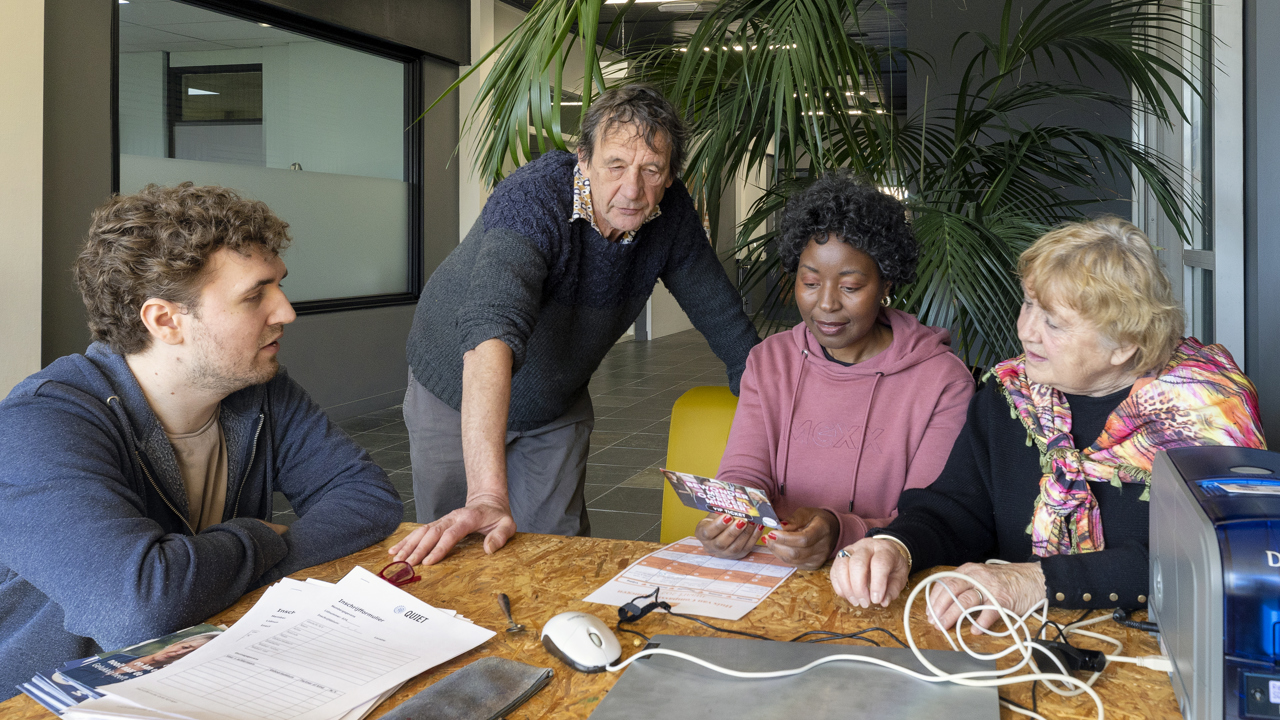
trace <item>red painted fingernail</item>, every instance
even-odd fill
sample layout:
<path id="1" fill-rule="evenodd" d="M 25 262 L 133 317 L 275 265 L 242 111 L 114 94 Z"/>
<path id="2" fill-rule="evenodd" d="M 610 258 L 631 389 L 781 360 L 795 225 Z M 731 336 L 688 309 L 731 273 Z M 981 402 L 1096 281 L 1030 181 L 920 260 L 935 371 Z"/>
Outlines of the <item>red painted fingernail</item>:
<path id="1" fill-rule="evenodd" d="M 744 528 L 746 524 L 746 520 L 739 520 L 736 526 L 739 530 L 740 529 Z"/>
<path id="2" fill-rule="evenodd" d="M 776 533 L 771 532 L 767 536 L 769 540 L 776 540 Z"/>
<path id="3" fill-rule="evenodd" d="M 781 524 L 783 526 L 787 526 L 790 524 L 786 521 L 782 521 Z"/>
<path id="4" fill-rule="evenodd" d="M 725 515 L 727 516 L 723 516 L 723 523 L 727 525 L 732 523 L 734 519 L 730 516 Z"/>
<path id="5" fill-rule="evenodd" d="M 769 538 L 768 536 L 762 536 L 760 540 L 762 545 L 763 544 L 767 545 Z"/>

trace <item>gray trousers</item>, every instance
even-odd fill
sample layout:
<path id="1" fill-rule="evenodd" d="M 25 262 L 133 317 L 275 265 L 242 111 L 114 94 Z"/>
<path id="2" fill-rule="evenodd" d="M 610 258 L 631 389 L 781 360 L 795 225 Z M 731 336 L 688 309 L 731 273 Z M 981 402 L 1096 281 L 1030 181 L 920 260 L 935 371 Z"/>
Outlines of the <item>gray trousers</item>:
<path id="1" fill-rule="evenodd" d="M 583 495 L 590 436 L 594 425 L 594 414 L 589 396 L 584 393 L 583 399 L 576 403 L 561 417 L 542 427 L 522 432 L 508 431 L 505 438 L 508 497 L 518 532 L 588 536 L 591 530 Z M 465 505 L 467 490 L 461 435 L 461 414 L 417 382 L 410 371 L 403 411 L 409 437 L 417 522 L 431 522 Z"/>

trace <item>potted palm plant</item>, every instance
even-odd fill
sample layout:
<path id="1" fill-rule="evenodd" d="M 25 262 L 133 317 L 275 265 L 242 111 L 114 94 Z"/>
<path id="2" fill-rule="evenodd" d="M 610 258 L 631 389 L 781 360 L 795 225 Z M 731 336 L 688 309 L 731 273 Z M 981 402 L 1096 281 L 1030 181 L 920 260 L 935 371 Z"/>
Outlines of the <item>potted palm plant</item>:
<path id="1" fill-rule="evenodd" d="M 998 32 L 993 36 L 957 34 L 955 47 L 976 47 L 969 55 L 947 58 L 966 69 L 958 90 L 902 118 L 870 100 L 882 96 L 881 68 L 890 62 L 931 65 L 933 58 L 904 50 L 870 45 L 859 39 L 858 24 L 876 0 L 722 0 L 702 17 L 691 34 L 617 59 L 627 71 L 612 84 L 641 80 L 657 84 L 686 114 L 694 137 L 683 180 L 716 217 L 718 198 L 737 173 L 758 171 L 769 160 L 773 168 L 766 191 L 737 229 L 737 252 L 752 268 L 739 280 L 744 291 L 770 275 L 778 262 L 765 251 L 774 233 L 758 231 L 793 193 L 827 170 L 846 167 L 904 195 L 921 245 L 919 279 L 893 300 L 927 324 L 953 328 L 961 354 L 978 366 L 1019 352 L 1014 321 L 1022 294 L 1012 271 L 1019 251 L 1051 225 L 1080 217 L 1081 207 L 1107 191 L 1103 177 L 1145 181 L 1163 212 L 1185 239 L 1195 208 L 1187 204 L 1179 167 L 1131 139 L 1065 123 L 1026 120 L 1029 110 L 1051 100 L 1151 113 L 1165 123 L 1184 112 L 1176 86 L 1192 82 L 1181 67 L 1182 39 L 1192 31 L 1178 10 L 1159 0 L 1041 0 L 1015 16 L 1013 0 L 1006 0 Z M 488 183 L 547 148 L 565 148 L 560 99 L 567 90 L 581 96 L 584 110 L 607 83 L 601 66 L 607 55 L 601 46 L 616 28 L 600 31 L 601 0 L 538 0 L 521 24 L 491 51 L 497 60 L 482 84 L 468 122 L 481 133 L 476 169 Z M 1083 72 L 1090 68 L 1118 78 L 1133 92 L 1124 96 L 1086 85 Z M 571 48 L 579 48 L 583 81 L 565 87 Z M 774 302 L 789 295 L 785 280 L 771 290 Z"/>

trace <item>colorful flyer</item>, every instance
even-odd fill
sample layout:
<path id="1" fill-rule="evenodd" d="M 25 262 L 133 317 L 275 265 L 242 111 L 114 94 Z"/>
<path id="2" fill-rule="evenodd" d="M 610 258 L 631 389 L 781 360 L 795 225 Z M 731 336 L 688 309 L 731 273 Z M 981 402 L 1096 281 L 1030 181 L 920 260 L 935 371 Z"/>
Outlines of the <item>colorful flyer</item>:
<path id="1" fill-rule="evenodd" d="M 749 555 L 737 560 L 716 558 L 709 555 L 698 540 L 690 536 L 641 558 L 584 600 L 618 607 L 659 588 L 661 599 L 670 603 L 676 612 L 729 620 L 741 619 L 795 572 L 794 567 L 785 564 L 765 548 L 755 547 Z"/>
<path id="2" fill-rule="evenodd" d="M 781 527 L 778 517 L 765 493 L 759 489 L 730 482 L 663 469 L 662 473 L 684 505 L 704 511 L 724 514 L 744 519 L 756 524 L 775 529 Z"/>

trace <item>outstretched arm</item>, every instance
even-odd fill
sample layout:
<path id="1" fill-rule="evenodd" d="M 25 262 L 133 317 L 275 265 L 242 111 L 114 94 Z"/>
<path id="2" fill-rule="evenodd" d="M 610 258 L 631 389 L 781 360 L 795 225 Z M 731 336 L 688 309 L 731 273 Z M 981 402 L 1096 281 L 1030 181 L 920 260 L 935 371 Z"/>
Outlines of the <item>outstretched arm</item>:
<path id="1" fill-rule="evenodd" d="M 441 561 L 458 542 L 472 532 L 485 533 L 485 551 L 490 554 L 504 546 L 517 529 L 509 507 L 505 458 L 505 441 L 511 389 L 512 351 L 502 340 L 494 338 L 486 341 L 464 355 L 462 414 L 462 440 L 467 479 L 467 497 L 465 506 L 413 532 L 389 551 L 397 559 L 415 565 L 421 563 L 429 565 Z"/>

